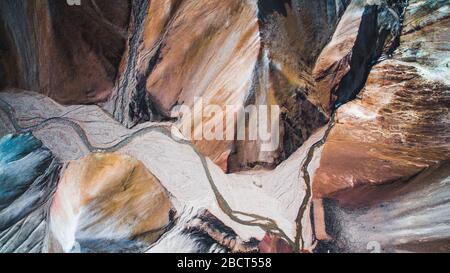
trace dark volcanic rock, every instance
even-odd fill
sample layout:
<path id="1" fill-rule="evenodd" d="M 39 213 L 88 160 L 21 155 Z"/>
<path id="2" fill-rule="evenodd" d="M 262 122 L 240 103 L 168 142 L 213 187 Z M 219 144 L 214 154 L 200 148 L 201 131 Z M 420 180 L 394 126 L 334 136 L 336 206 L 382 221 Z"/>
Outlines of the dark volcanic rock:
<path id="1" fill-rule="evenodd" d="M 243 241 L 231 228 L 226 225 L 207 210 L 203 210 L 198 213 L 196 217 L 189 221 L 183 231 L 186 234 L 199 244 L 201 252 L 207 252 L 212 250 L 230 253 L 251 253 L 258 252 L 257 240 Z"/>

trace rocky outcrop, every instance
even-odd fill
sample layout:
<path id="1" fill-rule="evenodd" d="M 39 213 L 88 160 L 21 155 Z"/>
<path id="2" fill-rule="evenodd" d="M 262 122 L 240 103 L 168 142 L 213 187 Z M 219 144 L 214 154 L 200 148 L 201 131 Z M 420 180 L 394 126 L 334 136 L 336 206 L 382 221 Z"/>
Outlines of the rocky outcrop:
<path id="1" fill-rule="evenodd" d="M 304 96 L 315 87 L 310 73 L 315 59 L 331 35 L 348 1 L 323 0 L 319 1 L 210 1 L 206 3 L 188 0 L 182 1 L 136 1 L 133 7 L 127 54 L 125 54 L 118 84 L 109 102 L 104 106 L 118 120 L 130 128 L 143 121 L 169 119 L 175 106 L 184 105 L 196 113 L 183 119 L 193 121 L 188 133 L 201 131 L 205 127 L 214 127 L 216 120 L 211 117 L 203 117 L 194 107 L 196 97 L 201 97 L 204 105 L 216 105 L 225 111 L 227 105 L 242 107 L 249 105 L 280 105 L 285 108 L 281 133 L 277 130 L 276 135 L 285 143 L 268 153 L 261 149 L 261 141 L 248 140 L 236 143 L 232 140 L 193 140 L 200 151 L 226 170 L 240 170 L 259 165 L 273 167 L 294 152 L 315 130 L 326 122 L 322 113 Z M 236 126 L 237 121 L 227 120 L 222 131 Z M 197 124 L 203 121 L 203 128 Z M 317 34 L 311 30 L 320 30 Z"/>
<path id="2" fill-rule="evenodd" d="M 335 240 L 330 243 L 319 243 L 316 252 L 371 252 L 375 253 L 410 252 L 450 252 L 450 231 L 448 227 L 450 223 L 450 163 L 446 161 L 421 173 L 406 183 L 395 183 L 376 187 L 372 187 L 370 191 L 366 190 L 357 191 L 364 203 L 351 208 L 343 206 L 332 200 L 327 200 L 325 205 L 328 222 L 328 231 Z"/>
<path id="3" fill-rule="evenodd" d="M 402 1 L 398 1 L 390 5 L 385 1 L 358 0 L 352 1 L 339 23 L 331 40 L 321 53 L 314 68 L 313 75 L 317 85 L 316 90 L 312 95 L 313 99 L 326 114 L 331 115 L 335 107 L 343 104 L 354 98 L 364 85 L 372 65 L 380 58 L 382 54 L 389 55 L 396 45 L 400 30 L 404 7 L 400 5 Z"/>
<path id="4" fill-rule="evenodd" d="M 46 241 L 47 252 L 136 252 L 149 247 L 154 242 L 158 239 L 168 226 L 170 222 L 172 206 L 167 192 L 161 185 L 156 177 L 147 170 L 142 163 L 130 157 L 116 154 L 92 154 L 80 160 L 69 163 L 63 174 L 51 206 L 48 237 Z"/>
<path id="5" fill-rule="evenodd" d="M 244 241 L 230 228 L 208 211 L 205 210 L 200 212 L 191 220 L 187 223 L 183 232 L 194 238 L 197 242 L 202 240 L 204 247 L 209 247 L 203 252 L 211 251 L 214 247 L 215 251 L 219 249 L 223 252 L 232 253 L 254 253 L 259 252 L 256 239 L 252 238 L 248 241 Z"/>
<path id="6" fill-rule="evenodd" d="M 68 104 L 93 103 L 105 100 L 109 95 L 114 84 L 119 65 L 124 49 L 129 17 L 129 1 L 115 0 L 95 0 L 83 1 L 82 5 L 69 6 L 66 1 L 52 0 L 35 1 L 19 0 L 5 0 L 0 3 L 0 82 L 0 88 L 13 87 L 33 90 L 47 95 L 62 103 Z"/>
<path id="7" fill-rule="evenodd" d="M 258 1 L 258 7 L 260 46 L 260 51 L 253 75 L 252 84 L 245 105 L 277 105 L 281 107 L 280 126 L 280 132 L 272 132 L 272 141 L 279 133 L 280 145 L 273 151 L 264 151 L 261 146 L 261 141 L 243 140 L 235 143 L 228 161 L 229 171 L 237 171 L 258 166 L 269 168 L 274 167 L 294 153 L 313 133 L 327 122 L 327 117 L 310 95 L 315 93 L 315 84 L 312 74 L 314 64 L 320 52 L 332 35 L 339 20 L 350 1 L 276 1 L 270 0 L 268 1 Z"/>
<path id="8" fill-rule="evenodd" d="M 134 7 L 133 25 L 136 29 L 130 33 L 129 46 L 130 50 L 124 60 L 126 68 L 121 78 L 116 92 L 112 97 L 112 112 L 117 119 L 129 127 L 158 115 L 169 119 L 173 107 L 179 104 L 183 104 L 189 107 L 193 107 L 195 97 L 202 97 L 206 104 L 229 105 L 243 105 L 251 85 L 253 72 L 260 48 L 256 5 L 251 1 L 215 1 L 201 2 L 188 0 L 181 1 L 142 1 L 142 5 Z M 231 142 L 219 141 L 210 143 L 198 142 L 201 151 L 226 168 L 226 160 L 231 148 Z M 239 77 L 234 73 L 239 70 Z"/>
<path id="9" fill-rule="evenodd" d="M 59 176 L 60 165 L 48 149 L 43 146 L 41 142 L 29 134 L 7 135 L 0 139 L 0 253 L 34 253 L 41 252 L 43 248 L 43 242 L 48 226 L 46 221 L 50 204 Z"/>
<path id="10" fill-rule="evenodd" d="M 404 25 L 399 47 L 391 59 L 381 61 L 372 68 L 365 86 L 356 99 L 340 108 L 336 116 L 336 124 L 331 131 L 322 153 L 320 166 L 315 177 L 314 192 L 316 197 L 330 196 L 346 189 L 398 181 L 407 180 L 421 171 L 450 157 L 450 128 L 448 120 L 450 100 L 448 72 L 446 57 L 449 49 L 448 31 L 443 31 L 449 27 L 448 10 L 448 2 L 436 3 L 432 1 L 410 1 L 404 20 Z M 356 202 L 358 196 L 353 196 L 342 201 Z M 426 15 L 422 13 L 424 9 L 431 11 Z"/>
<path id="11" fill-rule="evenodd" d="M 332 127 L 324 145 L 319 167 L 314 177 L 313 190 L 313 198 L 321 217 L 317 218 L 316 232 L 323 239 L 333 239 L 327 235 L 327 226 L 334 224 L 324 222 L 322 198 L 331 198 L 338 201 L 341 207 L 354 209 L 354 214 L 341 223 L 348 229 L 356 228 L 345 221 L 362 212 L 356 208 L 366 207 L 377 199 L 370 196 L 375 190 L 380 195 L 388 195 L 393 188 L 404 183 L 410 183 L 415 176 L 449 159 L 450 155 L 450 128 L 448 120 L 450 100 L 449 93 L 450 88 L 447 70 L 449 43 L 447 29 L 450 24 L 448 11 L 449 3 L 444 1 L 410 1 L 404 12 L 403 28 L 398 47 L 389 58 L 380 58 L 377 64 L 372 67 L 365 85 L 355 100 L 341 106 L 337 112 Z M 391 211 L 384 211 L 386 217 L 381 217 L 386 228 L 402 221 L 402 216 Z M 408 232 L 396 236 L 397 242 L 383 242 L 386 251 L 398 250 L 397 244 L 411 240 Z M 367 221 L 359 220 L 362 225 L 370 225 L 369 217 L 379 217 L 386 206 L 388 209 L 396 199 L 391 199 L 385 203 L 375 203 L 383 207 L 377 212 L 369 211 Z M 430 206 L 430 212 L 423 217 L 431 217 L 433 205 L 425 198 L 417 198 L 416 203 L 425 206 Z M 447 234 L 441 235 L 436 246 L 449 239 Z M 355 240 L 372 244 L 380 241 L 368 242 L 355 234 Z M 435 230 L 430 226 L 430 232 L 439 234 L 439 226 Z M 422 220 L 414 216 L 415 212 L 411 211 L 410 219 Z M 422 240 L 431 240 L 424 232 Z M 334 239 L 344 241 L 345 235 Z M 423 191 L 434 187 L 425 185 Z M 389 231 L 379 231 L 384 234 Z M 395 186 L 384 186 L 391 184 Z"/>
<path id="12" fill-rule="evenodd" d="M 12 14 L 21 10 L 43 14 L 47 20 L 23 20 L 31 26 L 29 32 L 37 37 L 27 40 L 25 49 L 15 45 L 28 36 L 11 39 L 6 48 L 18 48 L 21 52 L 11 61 L 5 60 L 4 70 L 16 71 L 7 75 L 25 75 L 27 80 L 13 81 L 10 85 L 40 91 L 62 103 L 86 103 L 99 102 L 109 97 L 103 107 L 125 126 L 131 128 L 142 122 L 172 120 L 172 110 L 181 105 L 190 108 L 193 114 L 181 118 L 180 127 L 185 125 L 198 149 L 226 171 L 234 172 L 259 166 L 273 168 L 292 154 L 319 128 L 326 124 L 335 103 L 341 103 L 353 97 L 364 81 L 371 64 L 383 52 L 389 53 L 399 30 L 399 11 L 397 7 L 384 1 L 354 0 L 344 14 L 350 1 L 334 0 L 306 1 L 300 0 L 278 1 L 209 1 L 205 4 L 190 0 L 138 1 L 123 1 L 116 5 L 107 5 L 100 1 L 90 1 L 80 6 L 69 6 L 64 3 L 50 1 L 33 4 L 5 2 L 4 16 L 5 26 L 12 25 Z M 194 107 L 201 97 L 203 107 L 213 105 L 225 112 L 229 104 L 235 107 L 276 105 L 281 107 L 281 117 L 267 116 L 268 124 L 281 129 L 271 131 L 270 138 L 279 144 L 269 150 L 264 149 L 264 140 L 250 138 L 250 121 L 257 117 L 256 113 L 224 120 L 224 126 L 217 126 L 217 115 L 204 116 L 204 108 Z M 245 140 L 225 139 L 225 131 L 232 131 L 242 118 L 247 121 Z M 201 136 L 205 128 L 211 128 L 223 137 L 213 140 Z M 23 61 L 36 68 L 23 73 Z M 66 72 L 69 66 L 70 72 L 79 75 L 73 82 Z M 74 28 L 79 35 L 67 35 Z M 70 19 L 77 17 L 77 23 L 70 24 Z M 46 48 L 45 60 L 40 49 Z M 16 4 L 18 11 L 9 11 Z M 75 54 L 86 58 L 72 58 Z M 49 90 L 61 90 L 52 94 Z M 23 30 L 16 33 L 28 33 Z M 86 20 L 93 17 L 97 20 Z"/>

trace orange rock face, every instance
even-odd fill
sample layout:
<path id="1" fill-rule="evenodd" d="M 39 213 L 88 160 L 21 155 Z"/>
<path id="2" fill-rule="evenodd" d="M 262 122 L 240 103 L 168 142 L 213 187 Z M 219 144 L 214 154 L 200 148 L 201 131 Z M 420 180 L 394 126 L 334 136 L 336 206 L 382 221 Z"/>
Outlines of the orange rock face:
<path id="1" fill-rule="evenodd" d="M 109 95 L 114 84 L 118 66 L 124 49 L 130 6 L 128 1 L 108 1 L 104 0 L 94 1 L 85 1 L 79 6 L 70 6 L 64 1 L 53 0 L 33 1 L 13 1 L 8 0 L 0 2 L 0 35 L 2 42 L 0 61 L 0 88 L 13 87 L 38 91 L 66 104 L 95 103 L 106 99 Z"/>
<path id="2" fill-rule="evenodd" d="M 208 156 L 225 170 L 241 170 L 257 165 L 272 167 L 291 154 L 309 137 L 312 132 L 326 122 L 324 114 L 306 96 L 315 88 L 311 73 L 314 61 L 332 33 L 337 22 L 345 7 L 347 1 L 333 1 L 333 9 L 328 8 L 325 1 L 307 3 L 302 1 L 292 4 L 287 1 L 209 1 L 205 3 L 191 0 L 177 1 L 141 1 L 133 6 L 127 54 L 123 58 L 119 82 L 106 108 L 122 123 L 131 128 L 141 121 L 168 119 L 174 107 L 178 105 L 187 106 L 197 113 L 193 106 L 196 97 L 201 97 L 204 105 L 217 105 L 224 111 L 227 105 L 238 107 L 250 105 L 279 105 L 283 108 L 282 129 L 277 135 L 282 142 L 274 151 L 266 152 L 261 149 L 261 141 L 248 140 L 244 141 L 200 140 L 194 141 L 201 152 Z M 214 127 L 216 121 L 209 117 L 192 119 L 192 133 L 200 129 L 195 123 L 201 120 L 204 127 Z M 236 121 L 226 120 L 222 130 L 236 126 Z M 316 16 L 305 11 L 314 10 Z M 318 29 L 318 33 L 311 32 Z"/>
<path id="3" fill-rule="evenodd" d="M 131 37 L 129 41 L 129 48 L 135 47 L 124 59 L 124 68 L 117 91 L 113 98 L 119 99 L 115 102 L 113 114 L 123 123 L 130 127 L 144 119 L 155 119 L 155 115 L 170 117 L 172 108 L 181 103 L 193 109 L 195 97 L 202 97 L 205 105 L 214 104 L 225 108 L 225 105 L 243 105 L 252 83 L 252 75 L 260 49 L 260 41 L 256 5 L 245 1 L 213 1 L 201 2 L 189 1 L 151 1 L 147 6 L 143 4 L 139 9 L 148 8 L 147 12 L 140 19 L 138 14 L 133 16 L 135 31 L 141 37 L 138 42 Z M 225 141 L 198 144 L 199 149 L 218 163 L 226 167 L 226 161 L 231 150 L 232 143 Z M 146 98 L 151 98 L 149 104 L 139 105 Z M 204 118 L 203 125 L 207 127 L 211 119 Z M 148 108 L 154 110 L 149 113 Z M 195 125 L 192 130 L 196 130 Z"/>
<path id="4" fill-rule="evenodd" d="M 224 111 L 226 105 L 245 105 L 245 100 L 252 83 L 252 74 L 257 61 L 260 48 L 260 42 L 256 6 L 244 1 L 210 1 L 206 2 L 190 1 L 184 1 L 176 12 L 180 15 L 175 16 L 165 31 L 164 44 L 160 51 L 162 58 L 146 81 L 146 87 L 150 96 L 165 114 L 170 115 L 169 111 L 177 104 L 183 104 L 193 109 L 194 97 L 202 97 L 205 105 L 220 105 Z M 217 163 L 225 168 L 232 143 L 226 141 L 208 142 L 203 141 L 196 142 L 199 149 Z M 216 121 L 210 118 L 202 118 L 203 126 L 212 126 Z M 192 132 L 198 129 L 193 125 Z M 226 124 L 231 127 L 235 124 Z M 202 18 L 201 22 L 196 18 Z"/>
<path id="5" fill-rule="evenodd" d="M 341 107 L 337 112 L 336 123 L 329 136 L 324 147 L 319 168 L 314 181 L 314 195 L 318 197 L 331 196 L 348 189 L 391 182 L 407 180 L 421 171 L 450 157 L 450 128 L 449 124 L 450 86 L 448 75 L 448 64 L 449 36 L 447 29 L 450 25 L 450 21 L 438 12 L 439 6 L 430 2 L 424 3 L 411 3 L 405 14 L 405 22 L 400 44 L 392 59 L 382 61 L 373 67 L 366 84 L 357 99 Z M 350 203 L 358 201 L 358 196 L 345 194 L 341 201 Z M 425 8 L 433 12 L 427 14 L 422 14 Z"/>
<path id="6" fill-rule="evenodd" d="M 133 250 L 137 242 L 149 244 L 155 241 L 162 233 L 169 223 L 169 215 L 172 206 L 167 193 L 156 177 L 151 174 L 141 162 L 129 157 L 116 154 L 91 154 L 83 159 L 70 163 L 63 174 L 55 195 L 50 214 L 50 227 L 51 231 L 48 244 L 50 252 L 73 251 L 78 247 L 103 252 L 116 251 L 115 247 Z"/>
<path id="7" fill-rule="evenodd" d="M 313 75 L 316 82 L 316 90 L 312 96 L 312 100 L 317 102 L 325 112 L 329 114 L 333 111 L 335 104 L 342 104 L 352 99 L 363 86 L 372 63 L 384 52 L 392 50 L 393 43 L 400 30 L 400 24 L 398 11 L 393 7 L 388 5 L 382 1 L 372 1 L 358 0 L 351 3 L 342 18 L 331 40 L 320 54 L 313 71 Z"/>

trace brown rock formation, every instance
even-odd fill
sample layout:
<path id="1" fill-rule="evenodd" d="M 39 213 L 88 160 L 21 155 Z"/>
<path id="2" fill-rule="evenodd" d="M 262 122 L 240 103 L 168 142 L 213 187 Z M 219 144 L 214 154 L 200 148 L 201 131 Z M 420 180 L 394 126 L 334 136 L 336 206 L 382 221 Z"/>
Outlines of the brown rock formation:
<path id="1" fill-rule="evenodd" d="M 66 1 L 52 0 L 33 1 L 21 0 L 5 0 L 0 3 L 0 77 L 0 88 L 13 87 L 38 91 L 66 104 L 93 103 L 106 99 L 113 87 L 119 64 L 124 49 L 129 13 L 129 2 L 120 0 L 96 0 L 82 1 L 82 5 L 76 6 L 69 6 Z"/>
<path id="2" fill-rule="evenodd" d="M 258 249 L 256 240 L 251 240 L 248 242 L 244 241 L 230 228 L 208 211 L 206 210 L 201 212 L 195 217 L 187 223 L 184 232 L 196 237 L 202 237 L 206 240 L 210 240 L 229 253 L 254 253 L 258 252 Z"/>
<path id="3" fill-rule="evenodd" d="M 238 107 L 250 105 L 280 105 L 282 111 L 280 132 L 272 132 L 272 139 L 279 138 L 281 144 L 272 151 L 262 150 L 262 140 L 247 139 L 243 141 L 227 140 L 194 140 L 197 148 L 225 170 L 238 171 L 256 166 L 273 167 L 293 153 L 319 127 L 325 124 L 334 105 L 352 97 L 364 80 L 372 61 L 392 44 L 399 27 L 395 8 L 383 1 L 354 0 L 334 33 L 335 29 L 349 1 L 326 0 L 314 1 L 295 0 L 287 1 L 209 1 L 205 4 L 190 0 L 138 1 L 119 1 L 113 5 L 107 5 L 102 1 L 89 1 L 80 6 L 69 6 L 65 3 L 50 0 L 33 3 L 5 1 L 2 16 L 5 28 L 2 35 L 6 37 L 5 50 L 17 48 L 18 52 L 2 58 L 5 85 L 37 90 L 64 103 L 89 103 L 102 101 L 109 96 L 109 101 L 104 106 L 115 118 L 130 128 L 143 121 L 169 119 L 173 108 L 181 104 L 190 107 L 197 115 L 200 110 L 194 109 L 195 97 L 201 97 L 204 105 L 217 105 L 224 111 L 227 105 Z M 215 127 L 216 119 L 199 115 L 193 121 L 190 132 L 198 132 L 207 127 L 220 131 L 236 127 L 237 120 L 226 120 L 223 128 Z M 127 24 L 129 29 L 125 52 L 119 65 Z M 33 39 L 23 36 L 14 36 L 8 28 L 21 28 L 16 33 L 28 33 Z M 24 17 L 24 25 L 12 24 L 12 16 Z M 322 49 L 332 36 L 332 40 L 321 54 Z M 47 20 L 36 20 L 36 13 Z M 116 86 L 112 85 L 119 71 Z M 250 113 L 246 123 L 255 115 Z M 197 126 L 201 119 L 203 127 Z M 27 71 L 23 67 L 34 67 Z M 192 118 L 184 117 L 183 122 Z"/>
<path id="4" fill-rule="evenodd" d="M 313 75 L 317 83 L 316 90 L 312 95 L 313 100 L 329 115 L 333 110 L 336 103 L 339 105 L 345 103 L 354 97 L 363 87 L 372 64 L 380 57 L 383 52 L 387 54 L 392 50 L 400 30 L 400 22 L 401 10 L 397 9 L 395 5 L 388 5 L 385 1 L 357 0 L 351 3 L 342 18 L 331 40 L 321 53 L 314 68 Z"/>
<path id="5" fill-rule="evenodd" d="M 284 143 L 276 151 L 268 152 L 261 151 L 261 141 L 247 141 L 236 143 L 232 141 L 214 141 L 200 140 L 195 142 L 200 151 L 211 158 L 225 170 L 239 170 L 257 165 L 274 166 L 293 152 L 305 141 L 314 130 L 325 123 L 325 116 L 304 96 L 313 90 L 312 66 L 320 51 L 330 37 L 339 18 L 346 6 L 347 1 L 239 1 L 235 0 L 199 2 L 190 0 L 178 1 L 137 1 L 133 7 L 128 50 L 124 58 L 118 86 L 106 107 L 117 119 L 130 128 L 141 121 L 169 118 L 172 109 L 180 103 L 193 109 L 195 97 L 202 97 L 204 105 L 217 105 L 225 111 L 226 105 L 240 106 L 253 105 L 281 105 L 284 110 L 281 138 Z M 213 118 L 203 118 L 203 126 L 214 127 Z M 236 122 L 228 121 L 223 129 L 234 127 Z M 192 125 L 193 133 L 200 128 Z M 320 30 L 317 34 L 311 30 Z"/>
<path id="6" fill-rule="evenodd" d="M 294 252 L 292 248 L 287 242 L 276 235 L 268 233 L 259 244 L 259 247 L 260 253 L 292 253 Z"/>
<path id="7" fill-rule="evenodd" d="M 450 203 L 450 160 L 429 168 L 405 183 L 393 183 L 356 189 L 347 193 L 360 197 L 361 202 L 350 208 L 332 200 L 326 200 L 326 207 L 329 233 L 335 240 L 334 242 L 320 243 L 315 251 L 322 252 L 332 251 L 345 252 L 381 252 L 385 253 L 400 252 L 450 252 L 449 228 L 450 218 L 448 211 Z"/>
<path id="8" fill-rule="evenodd" d="M 170 222 L 171 203 L 167 193 L 156 178 L 145 167 L 141 162 L 129 157 L 116 154 L 91 154 L 83 159 L 70 163 L 64 172 L 57 189 L 50 213 L 50 232 L 48 244 L 48 251 L 52 252 L 85 251 L 105 252 L 124 251 L 135 251 L 156 241 Z"/>
<path id="9" fill-rule="evenodd" d="M 310 96 L 315 90 L 315 84 L 312 75 L 312 70 L 318 55 L 331 36 L 339 19 L 347 5 L 348 1 L 273 1 L 258 1 L 261 49 L 255 69 L 252 85 L 246 105 L 277 105 L 281 106 L 280 129 L 280 146 L 276 151 L 266 152 L 261 149 L 261 143 L 249 140 L 236 142 L 231 156 L 228 161 L 230 171 L 245 169 L 257 165 L 268 167 L 273 167 L 297 150 L 309 137 L 315 130 L 325 124 L 327 117 Z"/>
<path id="10" fill-rule="evenodd" d="M 382 61 L 373 67 L 366 85 L 356 100 L 341 107 L 337 113 L 336 119 L 337 123 L 331 131 L 323 150 L 320 165 L 315 177 L 314 186 L 314 194 L 316 198 L 335 195 L 345 190 L 370 185 L 406 180 L 428 167 L 436 164 L 450 157 L 450 128 L 449 123 L 450 87 L 448 71 L 448 52 L 450 48 L 448 28 L 450 24 L 447 1 L 410 1 L 404 20 L 404 26 L 400 44 L 392 59 Z M 343 194 L 340 200 L 345 203 L 353 203 L 361 201 L 358 194 Z"/>
<path id="11" fill-rule="evenodd" d="M 152 112 L 169 118 L 171 110 L 177 103 L 193 107 L 194 97 L 202 96 L 205 104 L 217 104 L 223 106 L 227 104 L 243 105 L 247 91 L 250 87 L 252 74 L 259 50 L 259 42 L 256 6 L 245 1 L 213 1 L 201 2 L 189 0 L 185 1 L 142 1 L 142 5 L 134 7 L 133 18 L 134 29 L 129 40 L 129 52 L 124 61 L 126 67 L 120 81 L 117 92 L 113 97 L 114 116 L 129 127 L 151 116 L 148 112 L 151 108 L 158 109 Z M 214 159 L 220 158 L 221 154 L 229 150 L 230 143 L 222 141 L 215 143 L 208 143 L 208 150 L 200 144 L 200 149 Z M 154 107 L 144 103 L 150 100 Z M 135 34 L 141 38 L 135 39 Z M 239 76 L 235 73 L 239 70 Z"/>

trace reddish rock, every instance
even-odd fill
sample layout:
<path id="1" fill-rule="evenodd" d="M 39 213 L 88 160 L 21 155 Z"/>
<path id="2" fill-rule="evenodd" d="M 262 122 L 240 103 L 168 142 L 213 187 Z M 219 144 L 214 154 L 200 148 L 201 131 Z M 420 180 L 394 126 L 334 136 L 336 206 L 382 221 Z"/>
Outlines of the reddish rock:
<path id="1" fill-rule="evenodd" d="M 392 59 L 382 61 L 373 67 L 366 84 L 357 99 L 341 107 L 337 112 L 336 123 L 325 144 L 319 167 L 314 180 L 313 189 L 316 198 L 331 196 L 339 197 L 342 202 L 351 204 L 360 201 L 364 194 L 339 194 L 346 190 L 367 186 L 407 180 L 426 168 L 450 158 L 450 128 L 449 124 L 450 108 L 450 83 L 448 75 L 448 52 L 450 48 L 448 28 L 450 24 L 448 13 L 442 15 L 443 6 L 448 7 L 448 2 L 435 3 L 419 1 L 410 1 L 410 5 L 406 11 L 400 45 Z"/>
<path id="2" fill-rule="evenodd" d="M 189 0 L 180 1 L 166 0 L 162 1 L 136 1 L 133 7 L 127 51 L 122 62 L 121 73 L 118 84 L 106 108 L 115 118 L 128 127 L 132 127 L 143 121 L 168 119 L 173 108 L 181 104 L 193 108 L 195 97 L 202 97 L 204 105 L 217 105 L 224 110 L 227 105 L 239 106 L 254 105 L 279 105 L 283 108 L 282 129 L 280 134 L 281 144 L 275 151 L 266 152 L 261 149 L 262 141 L 194 141 L 199 150 L 225 170 L 236 171 L 259 165 L 271 168 L 291 154 L 309 137 L 312 132 L 326 122 L 324 114 L 306 97 L 314 88 L 311 70 L 316 58 L 331 35 L 348 1 L 272 1 L 243 1 L 237 0 L 223 1 L 215 0 L 204 2 Z M 203 125 L 213 127 L 213 118 L 203 118 Z M 235 126 L 236 122 L 228 122 L 223 129 Z M 199 128 L 193 125 L 192 132 Z M 328 5 L 334 5 L 331 10 Z"/>
<path id="3" fill-rule="evenodd" d="M 277 236 L 273 234 L 267 233 L 266 235 L 260 243 L 259 245 L 260 253 L 293 253 L 293 250 L 291 246 L 284 240 Z"/>
<path id="4" fill-rule="evenodd" d="M 47 95 L 62 103 L 69 104 L 93 103 L 105 100 L 109 95 L 114 84 L 120 60 L 124 49 L 129 13 L 129 2 L 117 0 L 113 1 L 107 0 L 85 1 L 79 6 L 69 6 L 66 1 L 52 0 L 33 1 L 21 0 L 6 0 L 0 2 L 0 38 L 2 42 L 0 49 L 0 88 L 13 87 L 36 91 Z"/>
<path id="5" fill-rule="evenodd" d="M 321 53 L 317 61 L 313 71 L 313 75 L 316 82 L 316 90 L 311 96 L 313 101 L 315 101 L 327 114 L 331 114 L 336 104 L 340 105 L 354 98 L 354 97 L 364 84 L 373 62 L 384 52 L 388 55 L 399 33 L 400 29 L 399 11 L 394 6 L 390 6 L 384 1 L 356 0 L 351 3 L 341 19 L 331 40 Z"/>

